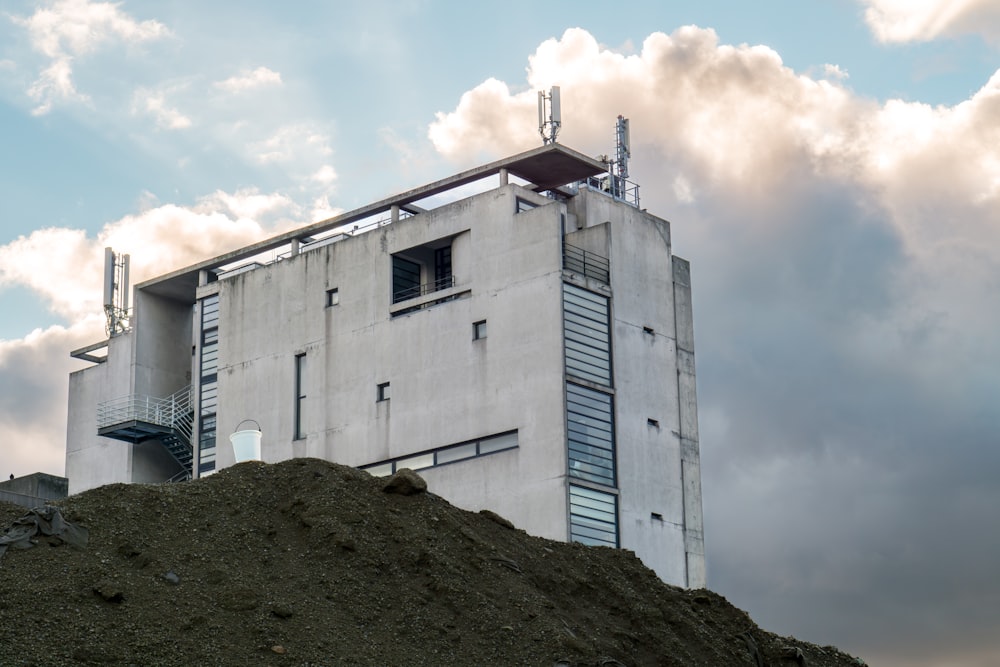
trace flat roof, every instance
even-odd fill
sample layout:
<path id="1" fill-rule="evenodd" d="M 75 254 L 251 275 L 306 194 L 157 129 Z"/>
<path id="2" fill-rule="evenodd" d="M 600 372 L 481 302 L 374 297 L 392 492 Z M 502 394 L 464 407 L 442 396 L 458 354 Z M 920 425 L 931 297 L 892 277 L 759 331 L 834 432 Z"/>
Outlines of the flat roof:
<path id="1" fill-rule="evenodd" d="M 406 209 L 415 202 L 498 173 L 502 170 L 528 182 L 539 192 L 555 189 L 606 172 L 606 164 L 557 143 L 551 143 L 528 151 L 458 173 L 454 175 L 318 222 L 312 223 L 147 281 L 137 284 L 138 289 L 185 302 L 195 302 L 199 271 L 216 269 L 288 244 L 293 240 L 320 234 L 354 222 L 388 211 L 394 206 Z"/>

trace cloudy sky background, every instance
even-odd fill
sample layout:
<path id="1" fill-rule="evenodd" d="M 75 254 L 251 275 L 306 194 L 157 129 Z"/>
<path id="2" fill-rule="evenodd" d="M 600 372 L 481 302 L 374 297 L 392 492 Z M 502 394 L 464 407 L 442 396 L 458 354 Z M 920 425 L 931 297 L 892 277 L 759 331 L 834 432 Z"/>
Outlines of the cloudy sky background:
<path id="1" fill-rule="evenodd" d="M 131 254 L 134 282 L 538 144 L 535 90 L 561 85 L 565 143 L 590 155 L 612 152 L 615 116 L 631 118 L 634 180 L 640 183 L 643 206 L 672 221 L 675 251 L 692 261 L 709 583 L 770 630 L 845 649 L 874 665 L 976 667 L 1000 664 L 1000 343 L 1000 3 L 996 0 L 818 0 L 811 2 L 590 3 L 297 2 L 292 10 L 265 1 L 237 3 L 34 1 L 4 0 L 0 10 L 0 474 L 62 473 L 68 372 L 84 366 L 67 352 L 103 338 L 100 286 L 104 246 Z"/>

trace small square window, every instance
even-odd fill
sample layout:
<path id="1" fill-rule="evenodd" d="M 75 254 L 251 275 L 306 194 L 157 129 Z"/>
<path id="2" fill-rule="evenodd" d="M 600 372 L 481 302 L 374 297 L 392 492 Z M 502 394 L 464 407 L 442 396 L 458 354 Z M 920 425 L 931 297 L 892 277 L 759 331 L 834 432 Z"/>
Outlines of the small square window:
<path id="1" fill-rule="evenodd" d="M 519 213 L 531 210 L 537 207 L 537 204 L 534 203 L 521 198 L 517 198 L 516 203 L 516 212 Z"/>
<path id="2" fill-rule="evenodd" d="M 339 292 L 338 288 L 334 288 L 326 290 L 326 307 L 334 306 L 339 304 Z"/>
<path id="3" fill-rule="evenodd" d="M 473 323 L 473 339 L 476 340 L 483 339 L 487 337 L 487 320 L 484 320 Z"/>
<path id="4" fill-rule="evenodd" d="M 385 401 L 390 399 L 390 383 L 386 382 L 377 385 L 377 402 Z"/>

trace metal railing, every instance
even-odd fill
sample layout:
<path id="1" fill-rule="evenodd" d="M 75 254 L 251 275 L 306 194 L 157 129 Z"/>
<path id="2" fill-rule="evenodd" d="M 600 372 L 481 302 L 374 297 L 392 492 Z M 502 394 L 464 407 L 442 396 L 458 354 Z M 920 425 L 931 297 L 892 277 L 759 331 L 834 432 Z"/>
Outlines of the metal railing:
<path id="1" fill-rule="evenodd" d="M 395 304 L 407 300 L 453 287 L 455 286 L 455 280 L 453 275 L 433 281 L 430 283 L 415 285 L 393 292 L 392 304 Z"/>
<path id="2" fill-rule="evenodd" d="M 107 401 L 98 405 L 97 414 L 98 429 L 133 420 L 175 429 L 190 443 L 193 421 L 192 388 L 188 386 L 165 398 L 137 395 L 133 395 Z"/>
<path id="3" fill-rule="evenodd" d="M 638 184 L 624 178 L 605 175 L 601 177 L 589 177 L 578 184 L 611 196 L 615 199 L 621 201 L 634 207 L 639 209 L 639 188 Z"/>
<path id="4" fill-rule="evenodd" d="M 608 258 L 589 251 L 584 250 L 568 243 L 564 243 L 564 268 L 601 282 L 605 284 L 610 284 L 610 276 L 609 272 L 610 266 Z"/>

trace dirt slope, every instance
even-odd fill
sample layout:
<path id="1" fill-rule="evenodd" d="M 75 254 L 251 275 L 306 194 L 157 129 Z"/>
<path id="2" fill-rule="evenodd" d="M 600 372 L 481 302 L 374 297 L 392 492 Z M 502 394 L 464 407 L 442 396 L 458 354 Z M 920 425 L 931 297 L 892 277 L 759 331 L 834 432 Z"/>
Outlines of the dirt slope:
<path id="1" fill-rule="evenodd" d="M 8 551 L 0 560 L 0 665 L 265 665 L 307 667 L 346 665 L 663 665 L 835 667 L 864 664 L 829 647 L 821 648 L 761 631 L 746 614 L 709 590 L 685 591 L 665 585 L 630 552 L 551 542 L 511 528 L 499 517 L 462 511 L 430 493 L 385 493 L 386 480 L 317 459 L 299 459 L 277 464 L 243 463 L 198 481 L 172 485 L 110 485 L 58 502 L 66 519 L 89 529 L 89 545 L 81 550 L 44 537 L 34 549 Z M 0 503 L 0 530 L 24 513 L 24 508 Z"/>

